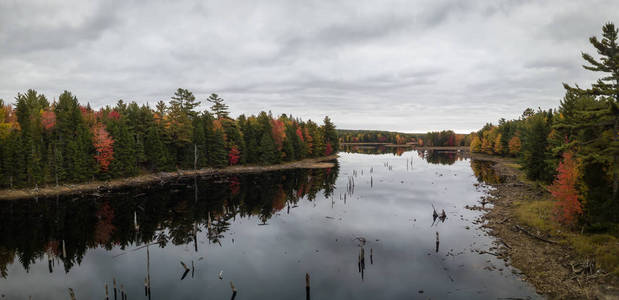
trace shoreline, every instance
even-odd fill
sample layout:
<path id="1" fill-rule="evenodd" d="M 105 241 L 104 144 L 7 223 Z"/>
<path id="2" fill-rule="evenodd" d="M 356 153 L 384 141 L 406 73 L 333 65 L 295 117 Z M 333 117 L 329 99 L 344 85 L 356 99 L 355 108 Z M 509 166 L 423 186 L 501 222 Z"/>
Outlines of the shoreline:
<path id="1" fill-rule="evenodd" d="M 562 233 L 565 229 L 549 231 L 526 225 L 518 212 L 519 206 L 529 204 L 536 201 L 548 201 L 550 195 L 543 187 L 534 182 L 527 181 L 524 177 L 523 172 L 517 168 L 515 159 L 472 153 L 472 159 L 490 161 L 494 162 L 493 169 L 503 179 L 501 183 L 495 184 L 487 184 L 494 188 L 486 199 L 491 204 L 493 208 L 484 209 L 485 213 L 480 219 L 485 223 L 481 226 L 487 229 L 491 235 L 497 239 L 495 247 L 491 248 L 498 257 L 507 261 L 519 270 L 524 279 L 535 287 L 538 293 L 551 299 L 617 299 L 619 295 L 618 279 L 614 274 L 605 272 L 595 268 L 590 272 L 584 270 L 590 263 L 589 259 L 577 253 L 568 240 L 566 234 Z"/>
<path id="2" fill-rule="evenodd" d="M 205 168 L 197 170 L 179 170 L 171 172 L 163 172 L 151 173 L 123 178 L 117 178 L 106 181 L 94 181 L 74 184 L 68 183 L 57 186 L 48 186 L 36 189 L 32 188 L 8 189 L 0 190 L 0 201 L 5 200 L 14 200 L 38 197 L 45 197 L 61 195 L 69 195 L 97 191 L 101 188 L 108 190 L 118 189 L 126 187 L 139 186 L 161 181 L 188 177 L 210 175 L 239 174 L 247 174 L 292 169 L 305 169 L 328 168 L 333 167 L 335 164 L 326 162 L 337 159 L 338 155 L 333 153 L 333 155 L 314 158 L 309 158 L 297 161 L 265 166 L 255 165 L 250 165 L 230 166 L 221 169 L 211 168 Z"/>

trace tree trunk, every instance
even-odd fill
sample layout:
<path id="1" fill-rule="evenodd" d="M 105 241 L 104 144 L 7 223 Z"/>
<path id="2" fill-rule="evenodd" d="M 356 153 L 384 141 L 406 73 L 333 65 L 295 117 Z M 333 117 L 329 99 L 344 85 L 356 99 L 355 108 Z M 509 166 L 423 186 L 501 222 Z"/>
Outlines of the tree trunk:
<path id="1" fill-rule="evenodd" d="M 198 169 L 197 168 L 197 146 L 194 142 L 194 170 Z"/>

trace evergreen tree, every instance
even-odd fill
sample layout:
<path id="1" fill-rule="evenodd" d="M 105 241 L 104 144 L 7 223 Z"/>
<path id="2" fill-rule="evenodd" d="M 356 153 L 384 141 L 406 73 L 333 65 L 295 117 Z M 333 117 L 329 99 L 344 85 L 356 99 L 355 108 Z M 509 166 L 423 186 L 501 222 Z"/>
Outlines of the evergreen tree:
<path id="1" fill-rule="evenodd" d="M 550 182 L 554 175 L 554 167 L 549 164 L 550 154 L 547 138 L 550 132 L 549 119 L 546 112 L 540 111 L 528 119 L 528 123 L 523 133 L 522 148 L 522 164 L 529 179 Z"/>
<path id="2" fill-rule="evenodd" d="M 274 142 L 269 132 L 263 132 L 258 149 L 258 163 L 264 165 L 273 164 L 278 162 L 278 157 L 276 156 L 277 150 Z"/>
<path id="3" fill-rule="evenodd" d="M 191 118 L 197 117 L 197 112 L 193 110 L 202 102 L 196 100 L 196 99 L 192 92 L 186 89 L 178 88 L 173 97 L 171 97 L 170 106 L 175 108 L 175 106 Z"/>
<path id="4" fill-rule="evenodd" d="M 333 150 L 333 152 L 337 152 L 339 148 L 339 142 L 336 131 L 335 126 L 327 115 L 322 122 L 324 123 L 323 127 L 325 142 L 330 144 Z"/>
<path id="5" fill-rule="evenodd" d="M 607 177 L 602 174 L 589 174 L 596 173 L 595 169 L 606 169 L 612 185 L 612 194 L 610 199 L 603 201 L 603 192 L 596 196 L 600 202 L 613 203 L 615 208 L 619 207 L 618 201 L 619 193 L 619 46 L 617 42 L 619 32 L 612 23 L 606 23 L 602 29 L 602 41 L 594 36 L 589 39 L 590 43 L 595 47 L 600 58 L 596 59 L 590 54 L 582 53 L 582 57 L 589 65 L 582 66 L 587 70 L 604 73 L 603 77 L 597 80 L 590 89 L 582 89 L 577 86 L 574 88 L 564 83 L 568 93 L 565 100 L 569 102 L 567 97 L 575 98 L 569 92 L 579 95 L 590 95 L 594 97 L 596 102 L 584 109 L 577 109 L 576 114 L 584 118 L 581 122 L 575 123 L 573 127 L 592 130 L 597 130 L 599 134 L 594 134 L 587 137 L 588 142 L 583 141 L 583 149 L 576 154 L 591 168 L 586 168 L 583 174 L 585 178 L 589 176 L 601 178 Z M 562 109 L 570 111 L 569 103 L 562 103 Z"/>
<path id="6" fill-rule="evenodd" d="M 224 99 L 220 98 L 218 95 L 213 93 L 208 97 L 207 101 L 212 103 L 211 110 L 217 117 L 219 119 L 225 118 L 229 118 L 228 106 L 224 103 Z"/>

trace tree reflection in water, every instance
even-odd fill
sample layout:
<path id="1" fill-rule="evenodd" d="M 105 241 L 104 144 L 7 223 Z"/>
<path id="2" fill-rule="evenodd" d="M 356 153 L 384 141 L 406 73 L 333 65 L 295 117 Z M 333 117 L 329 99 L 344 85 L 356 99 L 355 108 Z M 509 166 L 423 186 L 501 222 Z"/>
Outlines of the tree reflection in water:
<path id="1" fill-rule="evenodd" d="M 210 243 L 221 243 L 230 227 L 231 219 L 257 216 L 265 224 L 277 212 L 287 207 L 294 206 L 302 199 L 313 202 L 318 193 L 324 193 L 326 199 L 332 195 L 338 172 L 337 164 L 334 168 L 309 170 L 305 169 L 244 175 L 211 177 L 203 180 L 185 179 L 170 183 L 116 191 L 103 195 L 57 197 L 49 199 L 28 199 L 0 202 L 0 275 L 4 278 L 8 277 L 7 267 L 17 259 L 26 270 L 38 260 L 42 260 L 47 255 L 51 272 L 56 262 L 61 262 L 66 273 L 76 264 L 80 264 L 87 251 L 99 247 L 109 250 L 117 246 L 122 249 L 155 243 L 164 248 L 169 242 L 175 245 L 192 244 L 197 252 L 197 237 L 205 231 Z"/>
<path id="2" fill-rule="evenodd" d="M 495 171 L 493 167 L 495 163 L 491 161 L 477 160 L 471 160 L 471 167 L 475 176 L 476 176 L 479 182 L 483 182 L 489 184 L 497 184 L 503 182 L 503 180 Z"/>

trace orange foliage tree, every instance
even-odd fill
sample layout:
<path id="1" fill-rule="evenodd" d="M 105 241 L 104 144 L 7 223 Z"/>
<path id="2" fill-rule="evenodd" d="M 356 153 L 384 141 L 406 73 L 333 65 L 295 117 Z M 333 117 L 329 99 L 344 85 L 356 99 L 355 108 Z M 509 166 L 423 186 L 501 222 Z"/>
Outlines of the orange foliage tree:
<path id="1" fill-rule="evenodd" d="M 516 155 L 520 152 L 521 146 L 521 141 L 519 137 L 515 136 L 511 138 L 508 145 L 509 149 L 509 153 L 512 155 Z"/>
<path id="2" fill-rule="evenodd" d="M 578 170 L 576 162 L 571 151 L 566 151 L 563 155 L 563 159 L 559 164 L 557 171 L 558 172 L 553 183 L 549 188 L 552 195 L 555 200 L 555 210 L 559 221 L 564 224 L 569 225 L 573 224 L 575 222 L 577 215 L 583 214 L 581 204 L 578 199 L 579 195 L 576 185 L 578 178 Z"/>
<path id="3" fill-rule="evenodd" d="M 114 141 L 107 131 L 104 124 L 98 122 L 93 128 L 93 144 L 96 150 L 95 158 L 101 167 L 101 168 L 105 173 L 108 169 L 109 165 L 113 159 L 113 147 Z"/>
<path id="4" fill-rule="evenodd" d="M 279 120 L 271 120 L 272 133 L 272 137 L 275 143 L 278 150 L 281 151 L 283 146 L 283 142 L 286 136 L 285 133 L 285 125 L 283 121 Z"/>

